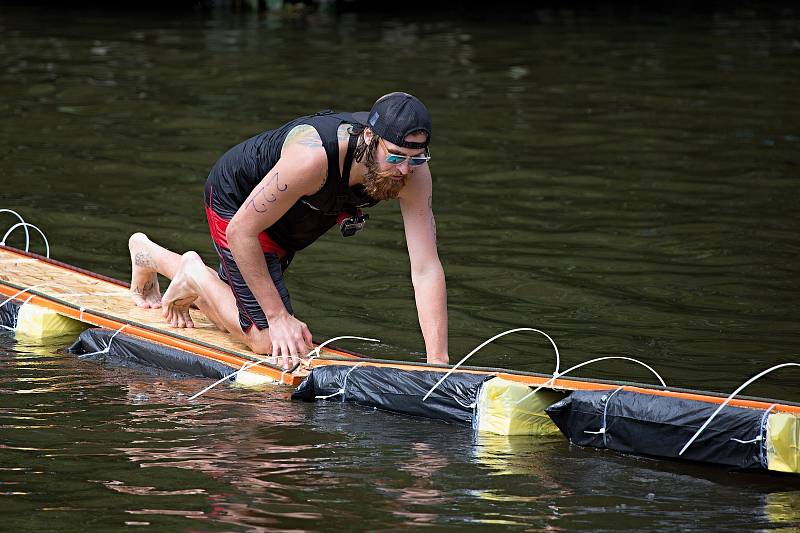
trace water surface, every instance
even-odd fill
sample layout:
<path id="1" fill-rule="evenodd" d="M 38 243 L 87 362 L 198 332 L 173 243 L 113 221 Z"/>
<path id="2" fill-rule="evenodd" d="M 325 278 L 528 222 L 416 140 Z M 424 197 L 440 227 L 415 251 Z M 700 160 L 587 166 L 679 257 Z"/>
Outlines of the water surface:
<path id="1" fill-rule="evenodd" d="M 556 338 L 565 366 L 605 355 L 636 357 L 656 368 L 670 385 L 728 392 L 769 365 L 798 360 L 798 197 L 800 22 L 794 9 L 768 13 L 744 10 L 631 16 L 609 12 L 541 10 L 516 21 L 468 18 L 201 11 L 169 15 L 0 7 L 0 207 L 13 208 L 45 231 L 59 260 L 123 279 L 130 275 L 125 240 L 137 229 L 176 251 L 191 249 L 214 261 L 200 201 L 205 175 L 221 152 L 248 136 L 319 109 L 362 110 L 387 91 L 408 90 L 424 100 L 433 113 L 434 206 L 449 297 L 451 356 L 454 360 L 499 331 L 524 326 L 540 328 Z M 0 337 L 0 496 L 8 528 L 53 529 L 149 527 L 156 530 L 391 529 L 422 526 L 584 530 L 773 529 L 800 527 L 800 486 L 794 478 L 765 476 L 570 447 L 563 439 L 480 438 L 465 428 L 341 405 L 289 403 L 288 388 L 254 392 L 222 387 L 194 404 L 184 399 L 207 382 L 112 368 L 56 354 L 66 338 L 38 347 L 4 333 Z M 381 346 L 347 345 L 383 357 L 423 360 L 399 208 L 389 203 L 373 209 L 367 230 L 350 240 L 333 232 L 296 258 L 286 278 L 298 313 L 319 339 L 346 334 L 381 338 Z M 552 373 L 553 350 L 542 336 L 519 334 L 487 347 L 471 363 Z M 800 371 L 777 371 L 747 392 L 799 402 Z M 641 367 L 613 360 L 588 368 L 582 376 L 653 381 Z M 18 231 L 8 244 L 24 244 Z"/>

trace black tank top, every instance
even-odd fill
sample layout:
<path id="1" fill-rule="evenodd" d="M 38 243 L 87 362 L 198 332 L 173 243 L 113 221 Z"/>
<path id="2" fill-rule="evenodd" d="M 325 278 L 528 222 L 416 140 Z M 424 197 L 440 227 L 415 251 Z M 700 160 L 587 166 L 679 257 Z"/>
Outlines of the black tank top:
<path id="1" fill-rule="evenodd" d="M 309 125 L 315 128 L 320 137 L 328 159 L 327 177 L 321 189 L 314 194 L 302 197 L 277 221 L 265 233 L 288 253 L 298 251 L 312 243 L 337 223 L 340 213 L 374 205 L 378 202 L 368 196 L 361 185 L 349 187 L 349 174 L 356 137 L 351 136 L 342 173 L 339 168 L 338 128 L 343 123 L 351 124 L 355 122 L 351 114 L 324 111 L 314 115 L 298 118 L 276 129 L 267 131 L 248 139 L 228 150 L 214 165 L 206 183 L 206 204 L 226 219 L 231 219 L 249 195 L 279 159 L 285 138 L 292 129 L 300 125 Z"/>

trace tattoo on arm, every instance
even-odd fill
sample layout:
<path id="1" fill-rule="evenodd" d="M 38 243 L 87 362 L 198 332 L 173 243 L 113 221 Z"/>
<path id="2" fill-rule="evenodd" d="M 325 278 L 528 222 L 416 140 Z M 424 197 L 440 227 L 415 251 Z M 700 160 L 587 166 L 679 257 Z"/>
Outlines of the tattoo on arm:
<path id="1" fill-rule="evenodd" d="M 279 172 L 275 172 L 275 174 L 253 194 L 253 199 L 247 203 L 247 208 L 252 207 L 256 212 L 263 213 L 267 211 L 270 203 L 277 201 L 277 195 L 273 192 L 269 192 L 266 190 L 274 181 L 277 192 L 282 192 L 288 190 L 288 184 L 284 183 L 282 186 L 279 181 Z"/>

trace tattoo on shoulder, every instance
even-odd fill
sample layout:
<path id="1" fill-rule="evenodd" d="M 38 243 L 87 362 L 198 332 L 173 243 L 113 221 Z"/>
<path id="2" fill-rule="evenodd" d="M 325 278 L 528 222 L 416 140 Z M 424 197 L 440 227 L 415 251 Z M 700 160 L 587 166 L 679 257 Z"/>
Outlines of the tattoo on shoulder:
<path id="1" fill-rule="evenodd" d="M 279 172 L 275 172 L 272 176 L 266 183 L 262 185 L 252 193 L 252 199 L 246 203 L 246 208 L 252 208 L 259 213 L 264 213 L 269 209 L 269 205 L 277 201 L 277 194 L 286 191 L 289 185 L 285 183 L 281 184 L 279 180 Z"/>
<path id="2" fill-rule="evenodd" d="M 284 147 L 292 144 L 298 144 L 309 147 L 321 147 L 322 145 L 319 135 L 314 127 L 310 125 L 305 124 L 294 127 L 287 135 L 283 144 Z"/>
<path id="3" fill-rule="evenodd" d="M 344 123 L 338 127 L 337 136 L 338 141 L 349 140 L 350 136 L 350 132 L 352 127 L 350 124 Z"/>
<path id="4" fill-rule="evenodd" d="M 308 147 L 313 148 L 321 147 L 322 143 L 320 139 L 316 137 L 310 135 L 297 140 L 297 144 Z"/>

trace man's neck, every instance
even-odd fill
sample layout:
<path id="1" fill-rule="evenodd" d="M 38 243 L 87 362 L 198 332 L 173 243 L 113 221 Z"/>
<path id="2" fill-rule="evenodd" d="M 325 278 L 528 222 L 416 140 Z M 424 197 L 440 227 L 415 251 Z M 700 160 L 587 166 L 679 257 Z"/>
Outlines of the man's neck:
<path id="1" fill-rule="evenodd" d="M 352 187 L 359 184 L 363 184 L 365 176 L 366 170 L 366 166 L 363 162 L 357 162 L 353 160 L 349 176 L 349 186 Z"/>

